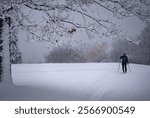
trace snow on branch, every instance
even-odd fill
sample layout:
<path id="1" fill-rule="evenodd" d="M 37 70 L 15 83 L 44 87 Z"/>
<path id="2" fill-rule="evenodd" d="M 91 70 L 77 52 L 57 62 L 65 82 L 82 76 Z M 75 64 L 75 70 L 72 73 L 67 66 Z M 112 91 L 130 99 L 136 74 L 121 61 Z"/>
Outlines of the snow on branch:
<path id="1" fill-rule="evenodd" d="M 97 35 L 109 36 L 107 35 L 117 35 L 118 32 L 119 34 L 119 30 L 114 29 L 110 28 L 116 25 L 110 21 L 109 20 L 111 19 L 103 19 L 103 18 L 99 16 L 95 16 L 95 14 L 92 14 L 91 9 L 92 11 L 91 6 L 93 5 L 97 5 L 100 9 L 103 8 L 108 11 L 112 13 L 114 16 L 119 18 L 130 17 L 134 15 L 147 22 L 149 22 L 150 16 L 150 8 L 144 6 L 150 2 L 146 2 L 146 0 L 93 0 L 62 0 L 61 2 L 57 0 L 21 0 L 15 1 L 17 0 L 11 0 L 11 2 L 7 1 L 5 5 L 1 4 L 0 3 L 1 8 L 0 9 L 4 8 L 4 6 L 8 6 L 3 10 L 7 15 L 8 11 L 10 16 L 10 13 L 15 19 L 18 24 L 17 28 L 21 28 L 24 29 L 30 33 L 34 38 L 41 39 L 44 41 L 49 41 L 52 36 L 52 35 L 56 35 L 63 32 L 63 33 L 67 32 L 67 26 L 70 27 L 71 24 L 77 28 L 82 28 L 86 30 L 91 33 L 92 32 L 96 34 Z M 31 21 L 32 19 L 31 15 L 25 15 L 24 11 L 22 11 L 22 7 L 26 9 L 30 10 L 37 13 L 37 11 L 43 12 L 42 13 L 43 17 L 47 17 L 43 19 L 44 21 L 40 24 L 42 25 L 39 24 L 35 21 Z M 74 18 L 73 14 L 80 16 L 82 16 L 82 20 L 80 23 L 77 21 L 73 20 L 72 15 Z M 14 11 L 12 12 L 9 11 Z"/>
<path id="2" fill-rule="evenodd" d="M 135 45 L 139 46 L 141 42 L 141 40 L 139 40 L 135 41 L 125 37 L 123 39 L 127 41 L 132 43 L 133 44 L 137 44 Z"/>

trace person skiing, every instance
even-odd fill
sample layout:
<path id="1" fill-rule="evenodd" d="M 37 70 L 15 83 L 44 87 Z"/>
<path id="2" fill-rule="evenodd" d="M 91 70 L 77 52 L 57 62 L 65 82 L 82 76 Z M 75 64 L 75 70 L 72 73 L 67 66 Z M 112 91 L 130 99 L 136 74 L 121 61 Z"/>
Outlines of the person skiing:
<path id="1" fill-rule="evenodd" d="M 129 64 L 128 57 L 127 58 L 126 53 L 125 53 L 121 56 L 120 57 L 122 64 L 122 69 L 123 73 L 126 73 L 127 71 L 127 64 Z"/>

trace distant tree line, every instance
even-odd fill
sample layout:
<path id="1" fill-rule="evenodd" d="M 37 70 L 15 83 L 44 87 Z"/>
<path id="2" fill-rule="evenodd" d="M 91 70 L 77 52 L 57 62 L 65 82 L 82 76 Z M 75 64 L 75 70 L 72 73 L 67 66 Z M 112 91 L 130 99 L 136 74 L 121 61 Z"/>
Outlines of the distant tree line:
<path id="1" fill-rule="evenodd" d="M 94 46 L 88 47 L 84 50 L 82 50 L 82 51 L 76 48 L 74 48 L 70 46 L 62 46 L 54 48 L 52 51 L 51 50 L 47 56 L 45 56 L 45 58 L 46 62 L 49 63 L 77 63 L 94 62 L 100 62 L 106 59 L 107 58 L 106 49 L 107 47 L 105 43 L 101 43 L 103 44 L 99 44 Z"/>
<path id="2" fill-rule="evenodd" d="M 46 62 L 55 63 L 74 63 L 93 62 L 102 62 L 106 61 L 113 62 L 118 62 L 120 61 L 119 57 L 124 53 L 126 53 L 129 58 L 129 62 L 132 63 L 143 64 L 150 65 L 150 25 L 148 24 L 135 40 L 134 43 L 127 40 L 122 39 L 118 39 L 118 40 L 113 42 L 112 44 L 112 48 L 110 54 L 107 53 L 108 45 L 107 47 L 106 43 L 95 44 L 94 46 L 90 46 L 85 49 L 84 51 L 80 51 L 71 47 L 62 47 L 56 48 L 49 53 L 46 57 Z"/>

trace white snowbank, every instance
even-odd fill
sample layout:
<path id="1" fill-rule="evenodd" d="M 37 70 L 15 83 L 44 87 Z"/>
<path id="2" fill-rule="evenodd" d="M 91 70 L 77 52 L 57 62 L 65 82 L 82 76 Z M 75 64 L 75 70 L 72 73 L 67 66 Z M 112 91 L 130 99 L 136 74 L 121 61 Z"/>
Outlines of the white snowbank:
<path id="1" fill-rule="evenodd" d="M 118 63 L 86 63 L 84 64 L 22 64 L 12 65 L 12 71 L 13 83 L 16 85 L 13 87 L 8 87 L 2 83 L 0 85 L 0 100 L 150 100 L 150 66 L 142 65 L 130 64 L 131 71 L 126 74 L 121 74 L 121 67 L 118 74 Z"/>

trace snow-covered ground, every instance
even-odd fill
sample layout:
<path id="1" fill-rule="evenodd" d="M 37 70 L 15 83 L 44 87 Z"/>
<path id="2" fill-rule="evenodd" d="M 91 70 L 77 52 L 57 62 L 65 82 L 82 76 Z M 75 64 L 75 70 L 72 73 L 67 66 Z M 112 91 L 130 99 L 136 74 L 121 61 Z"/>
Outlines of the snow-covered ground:
<path id="1" fill-rule="evenodd" d="M 0 91 L 0 100 L 150 100 L 150 66 L 134 64 L 130 64 L 131 71 L 126 74 L 121 74 L 121 67 L 118 73 L 118 63 L 86 63 L 84 64 L 22 64 L 12 65 L 12 72 L 13 82 L 16 86 L 10 88 L 1 84 Z"/>

